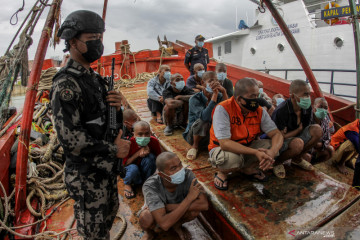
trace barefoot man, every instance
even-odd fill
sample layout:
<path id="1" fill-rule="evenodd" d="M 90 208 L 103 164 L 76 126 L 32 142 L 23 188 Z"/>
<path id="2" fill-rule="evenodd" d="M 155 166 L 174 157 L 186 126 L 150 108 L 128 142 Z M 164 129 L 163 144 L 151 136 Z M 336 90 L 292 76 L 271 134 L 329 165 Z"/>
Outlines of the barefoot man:
<path id="1" fill-rule="evenodd" d="M 208 210 L 208 202 L 202 187 L 197 181 L 192 171 L 184 168 L 179 158 L 174 153 L 168 152 L 163 152 L 157 157 L 156 161 L 157 173 L 150 177 L 143 185 L 143 191 L 146 207 L 142 212 L 139 220 L 140 226 L 146 231 L 142 239 L 154 239 L 154 232 L 167 231 L 172 227 L 176 231 L 181 239 L 190 239 L 190 235 L 188 231 L 182 227 L 183 223 L 188 222 L 196 218 L 200 212 Z"/>

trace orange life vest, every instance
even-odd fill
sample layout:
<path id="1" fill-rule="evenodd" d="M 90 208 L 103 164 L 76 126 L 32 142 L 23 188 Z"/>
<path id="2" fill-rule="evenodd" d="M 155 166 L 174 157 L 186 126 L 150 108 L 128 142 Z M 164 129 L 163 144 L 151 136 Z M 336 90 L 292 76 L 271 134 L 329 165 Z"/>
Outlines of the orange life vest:
<path id="1" fill-rule="evenodd" d="M 354 131 L 358 133 L 359 131 L 359 119 L 356 119 L 356 120 L 348 124 L 341 128 L 332 136 L 330 145 L 333 146 L 335 150 L 344 142 L 347 140 L 345 133 L 347 131 Z"/>
<path id="2" fill-rule="evenodd" d="M 247 145 L 251 143 L 261 131 L 261 125 L 262 111 L 263 111 L 262 107 L 258 107 L 258 109 L 254 112 L 249 112 L 245 117 L 242 113 L 241 109 L 237 102 L 236 102 L 234 97 L 231 98 L 218 104 L 222 106 L 226 110 L 229 115 L 231 131 L 231 140 L 235 141 L 242 144 Z M 210 130 L 210 142 L 208 148 L 209 151 L 214 148 L 220 146 L 217 138 L 215 137 L 213 124 Z"/>

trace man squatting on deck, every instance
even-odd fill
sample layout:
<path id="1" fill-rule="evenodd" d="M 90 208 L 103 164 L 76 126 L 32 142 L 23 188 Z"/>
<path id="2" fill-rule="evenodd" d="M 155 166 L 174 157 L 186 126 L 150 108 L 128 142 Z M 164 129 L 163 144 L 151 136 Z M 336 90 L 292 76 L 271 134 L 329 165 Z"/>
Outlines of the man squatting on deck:
<path id="1" fill-rule="evenodd" d="M 65 183 L 70 196 L 74 201 L 74 214 L 77 221 L 77 231 L 85 239 L 109 239 L 109 233 L 119 207 L 116 170 L 117 164 L 117 158 L 122 158 L 127 156 L 131 142 L 121 139 L 121 130 L 114 143 L 104 141 L 106 127 L 107 110 L 106 105 L 109 101 L 111 106 L 116 106 L 118 123 L 122 126 L 121 96 L 115 91 L 107 92 L 104 79 L 90 68 L 90 63 L 100 58 L 103 52 L 102 36 L 104 31 L 104 22 L 98 14 L 90 11 L 80 10 L 70 14 L 59 29 L 58 36 L 65 40 L 66 50 L 70 52 L 70 58 L 66 67 L 62 68 L 54 77 L 51 93 L 51 104 L 54 115 L 55 127 L 66 158 Z"/>
<path id="2" fill-rule="evenodd" d="M 146 232 L 142 239 L 152 239 L 155 232 L 166 231 L 172 228 L 179 234 L 180 239 L 190 239 L 189 233 L 182 226 L 183 223 L 188 222 L 196 218 L 200 212 L 208 210 L 208 203 L 207 198 L 202 187 L 197 181 L 193 172 L 183 167 L 182 163 L 175 153 L 168 152 L 163 152 L 157 157 L 156 161 L 157 173 L 147 179 L 143 186 L 143 192 L 146 204 L 146 208 L 141 212 L 139 221 L 141 226 Z"/>

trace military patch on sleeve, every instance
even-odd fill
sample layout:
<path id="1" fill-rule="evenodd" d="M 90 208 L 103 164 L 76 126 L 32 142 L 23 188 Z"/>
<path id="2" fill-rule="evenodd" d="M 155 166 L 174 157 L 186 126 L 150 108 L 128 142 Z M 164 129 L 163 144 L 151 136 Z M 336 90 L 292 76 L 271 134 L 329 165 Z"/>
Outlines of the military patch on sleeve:
<path id="1" fill-rule="evenodd" d="M 60 93 L 60 99 L 64 101 L 70 101 L 74 98 L 74 94 L 73 90 L 66 88 L 68 89 L 63 89 Z"/>

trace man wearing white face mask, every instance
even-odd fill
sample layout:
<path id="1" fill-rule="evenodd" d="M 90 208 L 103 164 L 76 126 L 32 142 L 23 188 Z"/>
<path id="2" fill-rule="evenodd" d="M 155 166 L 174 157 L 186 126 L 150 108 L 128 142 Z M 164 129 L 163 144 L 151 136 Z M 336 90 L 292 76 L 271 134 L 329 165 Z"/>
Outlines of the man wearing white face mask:
<path id="1" fill-rule="evenodd" d="M 156 116 L 156 121 L 161 124 L 163 124 L 162 115 L 163 108 L 164 106 L 163 91 L 169 87 L 170 85 L 171 70 L 169 66 L 167 65 L 161 65 L 159 69 L 158 74 L 152 79 L 148 82 L 147 87 L 148 100 L 147 101 L 148 107 L 154 117 Z"/>
<path id="2" fill-rule="evenodd" d="M 187 123 L 188 115 L 188 103 L 190 98 L 195 92 L 191 89 L 185 86 L 184 80 L 181 74 L 177 73 L 171 76 L 171 86 L 164 90 L 163 94 L 163 98 L 165 103 L 165 106 L 163 112 L 166 127 L 164 131 L 164 135 L 167 136 L 172 135 L 174 126 L 186 127 Z"/>
<path id="3" fill-rule="evenodd" d="M 217 78 L 222 86 L 223 87 L 225 88 L 228 96 L 230 99 L 233 95 L 233 92 L 234 90 L 232 81 L 227 78 L 227 68 L 225 64 L 223 63 L 217 63 L 215 70 L 217 74 Z"/>
<path id="4" fill-rule="evenodd" d="M 179 235 L 180 239 L 190 239 L 189 233 L 182 227 L 183 223 L 188 222 L 194 219 L 199 215 L 201 211 L 206 211 L 208 208 L 208 202 L 202 186 L 198 183 L 192 171 L 184 168 L 179 158 L 174 153 L 168 152 L 163 152 L 156 158 L 156 165 L 158 172 L 149 178 L 143 185 L 143 193 L 145 200 L 146 208 L 141 212 L 139 221 L 140 226 L 146 231 L 142 239 L 150 239 L 154 238 L 154 232 L 167 231 L 172 227 Z"/>
<path id="5" fill-rule="evenodd" d="M 207 64 L 208 64 L 210 60 L 209 59 L 208 50 L 204 48 L 203 47 L 205 38 L 201 35 L 197 35 L 195 38 L 195 47 L 187 51 L 184 62 L 185 66 L 189 71 L 191 75 L 194 75 L 194 67 L 196 63 L 201 63 L 204 67 L 206 72 L 207 68 Z"/>

